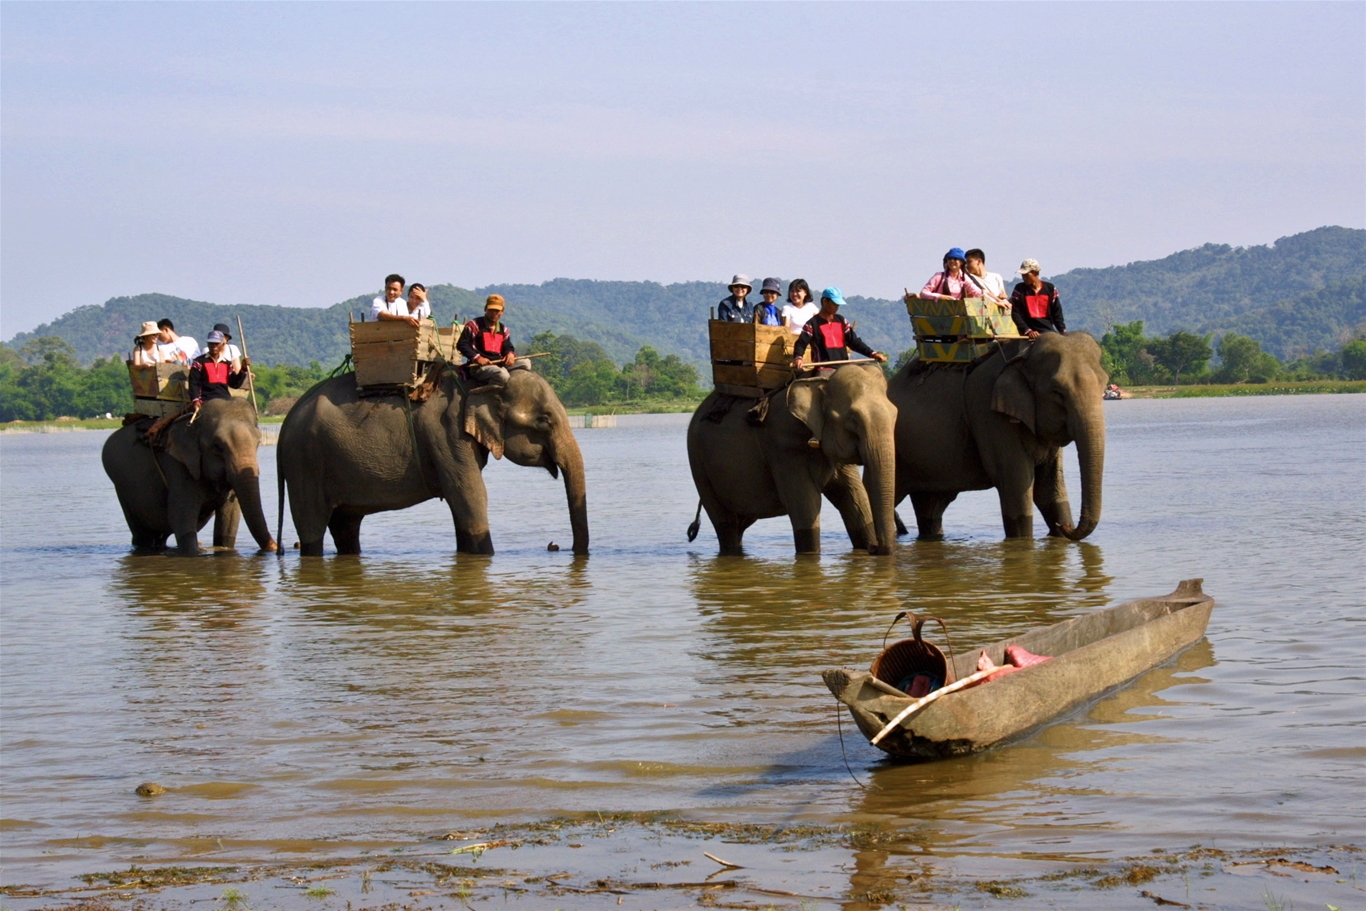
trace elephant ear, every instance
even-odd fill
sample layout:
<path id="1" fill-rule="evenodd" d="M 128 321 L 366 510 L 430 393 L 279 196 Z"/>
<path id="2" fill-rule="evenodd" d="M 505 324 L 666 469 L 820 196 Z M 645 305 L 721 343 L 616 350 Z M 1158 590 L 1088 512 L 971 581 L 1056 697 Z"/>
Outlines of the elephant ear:
<path id="1" fill-rule="evenodd" d="M 824 378 L 797 379 L 788 387 L 786 399 L 788 409 L 793 415 L 810 429 L 814 437 L 820 439 L 823 427 L 823 403 L 825 387 Z"/>
<path id="2" fill-rule="evenodd" d="M 465 400 L 464 432 L 473 437 L 497 459 L 501 459 L 504 451 L 503 414 L 503 401 L 499 391 L 471 393 Z"/>
<path id="3" fill-rule="evenodd" d="M 193 479 L 199 480 L 202 472 L 200 447 L 195 429 L 187 420 L 180 420 L 170 426 L 165 433 L 165 447 L 167 452 L 180 463 L 184 465 Z"/>
<path id="4" fill-rule="evenodd" d="M 1006 367 L 994 383 L 991 404 L 992 410 L 1016 419 L 1023 423 L 1031 433 L 1035 432 L 1036 417 L 1034 392 L 1027 380 L 1020 364 L 1016 363 Z"/>

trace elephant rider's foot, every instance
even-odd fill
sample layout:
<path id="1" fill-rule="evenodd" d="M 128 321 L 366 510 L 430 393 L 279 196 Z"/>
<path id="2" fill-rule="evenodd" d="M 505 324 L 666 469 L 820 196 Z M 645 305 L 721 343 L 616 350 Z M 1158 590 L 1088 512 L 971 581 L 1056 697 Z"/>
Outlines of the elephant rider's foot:
<path id="1" fill-rule="evenodd" d="M 808 447 L 814 450 L 819 450 L 821 446 L 819 439 L 811 439 L 807 441 Z"/>

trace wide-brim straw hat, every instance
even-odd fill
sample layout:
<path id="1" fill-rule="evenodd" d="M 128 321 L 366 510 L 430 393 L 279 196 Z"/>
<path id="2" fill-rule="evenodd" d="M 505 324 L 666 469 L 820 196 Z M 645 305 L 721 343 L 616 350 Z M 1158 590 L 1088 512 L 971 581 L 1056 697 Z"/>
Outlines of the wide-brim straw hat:
<path id="1" fill-rule="evenodd" d="M 160 330 L 155 321 L 147 321 L 142 323 L 141 330 L 136 337 L 140 339 L 149 336 L 155 336 L 160 334 Z"/>

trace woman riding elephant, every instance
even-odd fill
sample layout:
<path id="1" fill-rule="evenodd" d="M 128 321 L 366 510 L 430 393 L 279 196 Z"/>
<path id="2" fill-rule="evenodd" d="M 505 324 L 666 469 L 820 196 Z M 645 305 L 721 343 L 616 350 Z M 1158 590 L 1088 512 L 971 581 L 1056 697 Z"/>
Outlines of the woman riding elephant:
<path id="1" fill-rule="evenodd" d="M 324 533 L 330 531 L 339 554 L 360 553 L 359 527 L 366 514 L 407 508 L 437 496 L 445 499 L 451 510 L 459 553 L 492 554 L 486 490 L 481 473 L 490 452 L 520 465 L 546 468 L 554 478 L 563 470 L 575 553 L 587 554 L 589 541 L 583 461 L 564 409 L 546 380 L 528 369 L 511 370 L 505 386 L 485 387 L 467 395 L 454 373 L 443 365 L 435 368 L 423 391 L 431 395 L 419 403 L 399 395 L 360 397 L 354 373 L 345 373 L 316 385 L 292 408 L 281 430 L 278 452 L 282 521 L 286 486 L 303 556 L 321 556 Z"/>
<path id="2" fill-rule="evenodd" d="M 184 555 L 198 553 L 197 531 L 215 516 L 213 545 L 233 548 L 240 519 L 244 516 L 254 539 L 263 551 L 276 551 L 261 504 L 257 450 L 261 438 L 252 404 L 241 399 L 213 399 L 205 402 L 192 419 L 185 415 L 150 437 L 147 433 L 152 419 L 127 425 L 112 433 L 102 449 L 102 463 L 115 488 L 136 548 L 154 550 L 164 549 L 168 536 L 174 533 L 179 551 Z"/>
<path id="3" fill-rule="evenodd" d="M 824 376 L 801 379 L 775 394 L 761 426 L 753 426 L 744 407 L 723 408 L 715 391 L 696 410 L 688 429 L 688 456 L 697 491 L 717 534 L 722 554 L 742 554 L 742 534 L 758 518 L 789 515 L 797 553 L 819 553 L 821 494 L 839 508 L 854 547 L 889 554 L 895 539 L 893 511 L 894 433 L 896 410 L 886 396 L 886 382 L 880 366 L 845 365 Z M 861 482 L 854 465 L 866 466 Z"/>
<path id="4" fill-rule="evenodd" d="M 1100 346 L 1086 333 L 1045 333 L 1032 342 L 1016 342 L 971 365 L 931 365 L 914 359 L 892 379 L 887 394 L 897 409 L 896 444 L 896 500 L 911 496 L 921 540 L 942 538 L 942 513 L 961 491 L 997 488 L 1006 538 L 1029 537 L 1033 535 L 1033 505 L 1038 507 L 1051 534 L 1081 541 L 1095 529 L 1101 516 L 1105 431 L 1103 392 L 1108 378 L 1101 364 Z M 1061 448 L 1075 441 L 1081 470 L 1082 503 L 1080 524 L 1074 525 L 1062 474 Z"/>

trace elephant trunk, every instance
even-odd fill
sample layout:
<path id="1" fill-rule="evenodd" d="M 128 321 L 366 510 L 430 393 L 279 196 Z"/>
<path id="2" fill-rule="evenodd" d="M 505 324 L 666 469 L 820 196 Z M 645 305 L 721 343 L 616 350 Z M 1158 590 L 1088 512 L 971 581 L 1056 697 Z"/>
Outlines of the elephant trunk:
<path id="1" fill-rule="evenodd" d="M 240 508 L 249 530 L 261 550 L 273 552 L 278 550 L 277 542 L 270 535 L 267 521 L 262 505 L 259 484 L 259 472 L 253 466 L 238 470 L 231 475 L 230 482 L 239 502 Z"/>
<path id="2" fill-rule="evenodd" d="M 1105 426 L 1103 409 L 1097 396 L 1096 402 L 1069 415 L 1070 432 L 1076 443 L 1080 472 L 1082 495 L 1080 519 L 1074 528 L 1063 527 L 1059 530 L 1070 540 L 1080 541 L 1093 532 L 1099 523 L 1102 509 L 1102 482 L 1105 452 Z"/>
<path id="3" fill-rule="evenodd" d="M 863 456 L 865 466 L 863 476 L 864 486 L 869 499 L 877 539 L 875 548 L 870 547 L 870 552 L 886 555 L 893 553 L 896 537 L 894 505 L 895 452 L 892 427 L 889 423 L 885 433 L 865 441 Z"/>
<path id="4" fill-rule="evenodd" d="M 589 532 L 586 501 L 586 486 L 584 464 L 581 452 L 571 430 L 564 428 L 554 443 L 556 465 L 563 474 L 568 504 L 573 540 L 572 550 L 574 554 L 585 555 L 589 552 Z"/>

